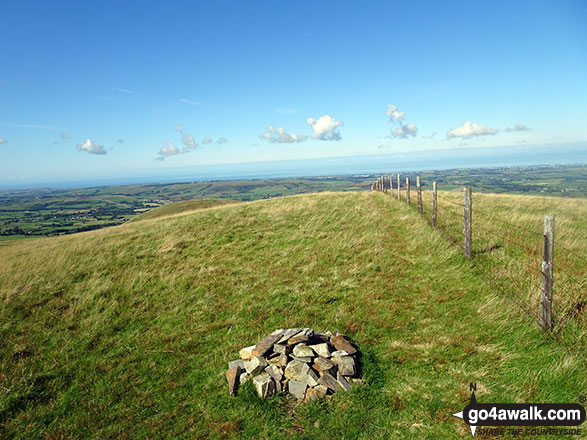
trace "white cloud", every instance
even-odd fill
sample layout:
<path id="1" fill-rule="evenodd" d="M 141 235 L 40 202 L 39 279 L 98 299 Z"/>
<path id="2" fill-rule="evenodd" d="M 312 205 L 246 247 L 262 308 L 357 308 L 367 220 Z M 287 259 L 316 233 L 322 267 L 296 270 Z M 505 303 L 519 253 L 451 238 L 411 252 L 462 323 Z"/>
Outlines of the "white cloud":
<path id="1" fill-rule="evenodd" d="M 209 137 L 205 137 L 202 141 L 202 144 L 209 144 L 213 142 L 213 139 Z"/>
<path id="2" fill-rule="evenodd" d="M 61 133 L 60 137 L 62 141 L 65 141 L 70 140 L 70 136 L 67 132 L 63 131 L 61 131 Z"/>
<path id="3" fill-rule="evenodd" d="M 385 115 L 389 117 L 390 121 L 402 121 L 405 117 L 405 112 L 400 112 L 398 108 L 394 105 L 388 104 L 387 107 L 387 111 Z"/>
<path id="4" fill-rule="evenodd" d="M 117 88 L 115 89 L 123 93 L 130 94 L 132 93 L 132 91 L 124 88 Z"/>
<path id="5" fill-rule="evenodd" d="M 175 130 L 181 132 L 183 129 L 182 125 L 174 125 L 173 128 Z"/>
<path id="6" fill-rule="evenodd" d="M 405 112 L 401 111 L 394 105 L 388 104 L 387 107 L 386 115 L 389 119 L 389 121 L 395 128 L 390 129 L 390 135 L 387 137 L 394 138 L 402 138 L 415 137 L 417 133 L 418 129 L 416 125 L 412 124 L 404 124 L 403 121 L 405 117 Z"/>
<path id="7" fill-rule="evenodd" d="M 324 115 L 317 120 L 313 118 L 309 118 L 305 121 L 312 127 L 312 139 L 329 140 L 342 140 L 340 133 L 337 129 L 345 124 L 341 121 L 338 121 L 328 115 Z"/>
<path id="8" fill-rule="evenodd" d="M 188 99 L 182 98 L 179 99 L 180 102 L 195 106 L 199 106 L 202 105 L 202 102 L 193 101 Z"/>
<path id="9" fill-rule="evenodd" d="M 526 126 L 524 124 L 518 123 L 516 124 L 515 124 L 511 127 L 506 127 L 503 131 L 510 132 L 529 131 L 531 130 Z"/>
<path id="10" fill-rule="evenodd" d="M 106 153 L 106 149 L 105 151 L 104 146 L 92 141 L 88 138 L 83 142 L 79 143 L 76 148 L 80 151 L 85 151 L 89 153 L 89 154 L 100 155 L 105 155 Z"/>
<path id="11" fill-rule="evenodd" d="M 0 138 L 0 144 L 4 144 L 7 143 L 6 139 L 4 138 Z"/>
<path id="12" fill-rule="evenodd" d="M 268 128 L 267 132 L 260 134 L 259 138 L 267 140 L 272 143 L 297 143 L 305 141 L 309 137 L 304 134 L 300 135 L 293 133 L 287 133 L 283 127 L 278 127 L 276 130 L 271 124 Z"/>
<path id="13" fill-rule="evenodd" d="M 453 129 L 448 131 L 446 136 L 448 139 L 453 138 L 469 138 L 479 136 L 490 135 L 494 135 L 498 133 L 498 130 L 475 123 L 466 121 L 463 126 L 457 127 Z"/>
<path id="14" fill-rule="evenodd" d="M 413 124 L 405 124 L 407 125 L 400 124 L 397 128 L 391 131 L 390 137 L 395 138 L 407 138 L 411 136 L 412 137 L 416 136 L 418 128 Z"/>
<path id="15" fill-rule="evenodd" d="M 217 139 L 217 144 L 224 144 L 228 142 L 228 140 L 226 138 L 222 137 Z"/>
<path id="16" fill-rule="evenodd" d="M 168 139 L 158 152 L 159 157 L 156 157 L 156 160 L 160 160 L 162 161 L 171 156 L 188 153 L 190 150 L 186 147 L 181 149 L 177 147 L 171 142 Z"/>
<path id="17" fill-rule="evenodd" d="M 194 138 L 191 134 L 186 133 L 182 133 L 182 139 L 181 141 L 185 147 L 191 150 L 197 148 L 198 146 Z"/>

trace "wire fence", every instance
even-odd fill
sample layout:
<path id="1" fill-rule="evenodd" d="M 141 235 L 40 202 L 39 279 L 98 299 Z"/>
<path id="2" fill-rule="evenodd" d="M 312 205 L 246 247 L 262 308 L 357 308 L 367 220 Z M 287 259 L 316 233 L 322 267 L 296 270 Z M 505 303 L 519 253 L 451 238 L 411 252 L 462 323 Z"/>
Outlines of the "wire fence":
<path id="1" fill-rule="evenodd" d="M 469 236 L 472 246 L 470 250 L 472 266 L 491 290 L 507 298 L 530 320 L 545 327 L 544 336 L 557 341 L 565 350 L 585 357 L 587 352 L 587 257 L 563 244 L 564 240 L 553 238 L 555 253 L 552 272 L 545 271 L 545 234 L 540 223 L 528 221 L 536 218 L 535 213 L 512 209 L 500 213 L 487 199 L 481 198 L 477 204 L 470 206 L 472 213 Z M 462 194 L 452 191 L 436 192 L 436 183 L 425 184 L 418 176 L 416 186 L 408 179 L 388 175 L 379 177 L 372 185 L 371 190 L 388 193 L 394 199 L 407 203 L 427 219 L 429 223 L 456 245 L 462 246 L 467 256 L 465 216 L 465 199 Z M 551 300 L 550 325 L 545 326 L 541 320 L 547 306 L 549 281 L 551 288 Z M 564 237 L 564 231 L 557 231 L 557 236 Z"/>

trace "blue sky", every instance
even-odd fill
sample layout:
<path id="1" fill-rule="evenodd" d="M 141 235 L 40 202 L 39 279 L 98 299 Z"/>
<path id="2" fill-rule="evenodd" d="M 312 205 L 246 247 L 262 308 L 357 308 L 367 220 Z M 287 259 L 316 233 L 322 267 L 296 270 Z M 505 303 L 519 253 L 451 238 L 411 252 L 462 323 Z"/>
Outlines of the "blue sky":
<path id="1" fill-rule="evenodd" d="M 4 1 L 0 3 L 0 183 L 92 178 L 127 177 L 137 173 L 171 173 L 175 168 L 215 164 L 405 152 L 430 149 L 546 144 L 587 141 L 587 1 L 397 2 L 313 1 L 222 2 L 58 2 Z"/>

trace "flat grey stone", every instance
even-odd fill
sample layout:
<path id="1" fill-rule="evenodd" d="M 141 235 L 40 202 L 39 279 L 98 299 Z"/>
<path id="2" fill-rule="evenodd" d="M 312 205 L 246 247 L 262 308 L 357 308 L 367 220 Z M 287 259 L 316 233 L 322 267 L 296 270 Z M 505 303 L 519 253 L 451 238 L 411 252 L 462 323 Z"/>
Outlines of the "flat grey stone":
<path id="1" fill-rule="evenodd" d="M 256 356 L 249 360 L 244 362 L 245 368 L 245 369 L 249 374 L 254 375 L 259 372 L 261 371 L 268 365 L 267 360 L 261 357 L 257 356 Z"/>
<path id="2" fill-rule="evenodd" d="M 331 356 L 331 353 L 327 343 L 320 343 L 322 344 L 318 344 L 307 346 L 310 348 L 316 353 L 316 355 L 320 356 L 324 358 L 327 358 Z"/>
<path id="3" fill-rule="evenodd" d="M 319 385 L 323 385 L 332 390 L 333 391 L 338 391 L 343 389 L 341 384 L 331 375 L 328 373 L 322 373 L 317 382 L 318 382 Z"/>
<path id="4" fill-rule="evenodd" d="M 241 359 L 229 362 L 228 363 L 228 369 L 230 369 L 236 366 L 237 366 L 241 369 L 244 370 L 244 360 Z"/>
<path id="5" fill-rule="evenodd" d="M 277 344 L 282 344 L 286 342 L 293 336 L 301 331 L 303 329 L 297 328 L 293 328 L 289 329 L 285 329 L 281 337 L 277 342 Z"/>
<path id="6" fill-rule="evenodd" d="M 271 365 L 267 367 L 266 367 L 264 371 L 270 375 L 275 381 L 281 381 L 283 377 L 283 373 L 281 369 L 275 366 Z"/>
<path id="7" fill-rule="evenodd" d="M 299 400 L 303 400 L 305 397 L 306 390 L 307 388 L 307 384 L 302 382 L 297 381 L 293 379 L 290 379 L 287 384 L 288 386 L 288 391 L 293 395 Z"/>
<path id="8" fill-rule="evenodd" d="M 332 363 L 338 366 L 338 372 L 345 376 L 355 376 L 355 364 L 354 360 L 352 356 L 333 356 L 331 359 Z"/>
<path id="9" fill-rule="evenodd" d="M 292 354 L 297 357 L 309 357 L 311 358 L 316 355 L 313 349 L 302 343 L 295 345 L 293 349 Z"/>
<path id="10" fill-rule="evenodd" d="M 337 375 L 337 380 L 341 387 L 346 390 L 349 391 L 351 390 L 351 386 L 350 385 L 343 375 L 339 372 Z"/>
<path id="11" fill-rule="evenodd" d="M 295 360 L 292 360 L 287 366 L 284 372 L 285 378 L 296 380 L 296 381 L 305 383 L 310 386 L 314 386 L 318 384 L 317 380 L 318 378 L 316 374 L 306 363 Z"/>
<path id="12" fill-rule="evenodd" d="M 291 358 L 297 361 L 307 363 L 309 364 L 312 363 L 313 357 L 302 357 L 291 355 Z"/>
<path id="13" fill-rule="evenodd" d="M 275 353 L 284 354 L 289 354 L 291 351 L 291 346 L 290 346 L 283 344 L 274 344 L 273 349 L 273 350 Z"/>
<path id="14" fill-rule="evenodd" d="M 348 356 L 349 354 L 349 353 L 343 350 L 338 350 L 331 353 L 331 357 L 338 356 Z"/>
<path id="15" fill-rule="evenodd" d="M 287 341 L 288 345 L 292 345 L 297 344 L 301 342 L 305 342 L 309 340 L 313 335 L 313 329 L 308 328 L 304 328 L 306 329 L 303 329 L 298 333 L 293 336 Z"/>
<path id="16" fill-rule="evenodd" d="M 315 371 L 321 372 L 328 371 L 334 367 L 334 363 L 329 360 L 322 357 L 319 357 L 314 360 L 312 367 Z"/>
<path id="17" fill-rule="evenodd" d="M 257 392 L 261 398 L 272 398 L 275 394 L 275 383 L 268 373 L 263 373 L 253 378 L 253 383 Z"/>

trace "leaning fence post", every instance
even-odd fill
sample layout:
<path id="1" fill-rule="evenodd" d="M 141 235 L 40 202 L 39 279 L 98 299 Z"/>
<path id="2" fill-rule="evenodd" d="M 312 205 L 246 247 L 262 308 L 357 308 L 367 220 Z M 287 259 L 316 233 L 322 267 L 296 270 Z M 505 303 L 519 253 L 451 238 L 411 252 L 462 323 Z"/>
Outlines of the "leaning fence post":
<path id="1" fill-rule="evenodd" d="M 391 173 L 388 177 L 388 180 L 390 193 L 391 197 L 393 194 L 393 187 L 392 180 L 392 176 Z"/>
<path id="2" fill-rule="evenodd" d="M 469 259 L 472 255 L 472 196 L 471 187 L 465 187 L 464 190 L 464 257 Z"/>
<path id="3" fill-rule="evenodd" d="M 433 183 L 433 210 L 432 223 L 433 227 L 437 227 L 437 183 L 435 180 Z"/>
<path id="4" fill-rule="evenodd" d="M 421 180 L 420 176 L 417 176 L 417 195 L 418 211 L 421 215 L 422 211 L 422 201 L 421 184 Z"/>
<path id="5" fill-rule="evenodd" d="M 553 328 L 552 315 L 553 274 L 554 233 L 555 225 L 555 219 L 554 215 L 550 214 L 544 216 L 544 238 L 543 245 L 542 274 L 541 304 L 540 323 L 541 328 L 549 330 Z"/>
<path id="6" fill-rule="evenodd" d="M 398 200 L 401 200 L 401 185 L 400 176 L 399 172 L 397 176 L 397 180 L 398 188 L 397 187 L 398 194 Z"/>
<path id="7" fill-rule="evenodd" d="M 406 199 L 407 205 L 410 205 L 410 182 L 409 177 L 406 177 Z"/>

